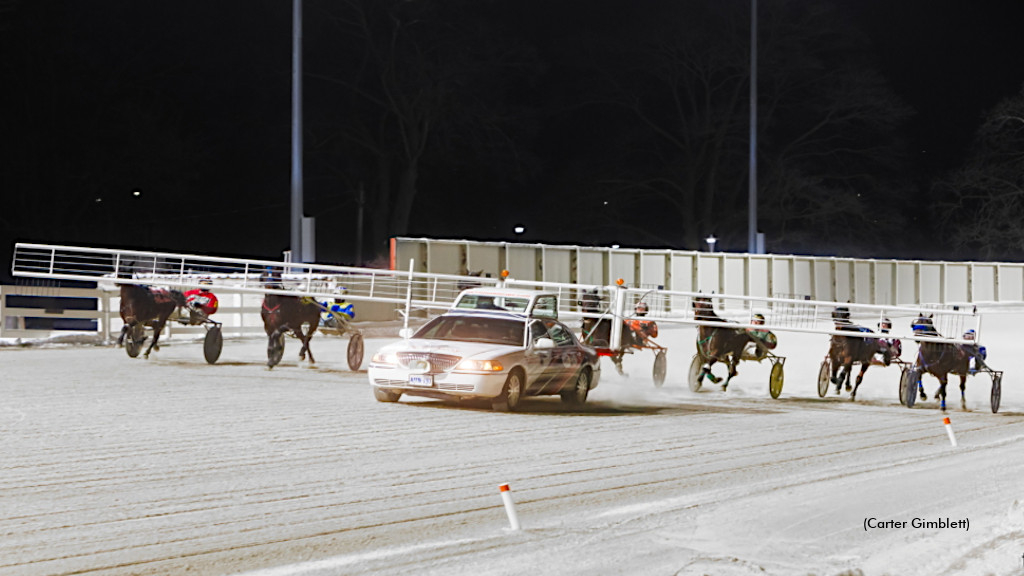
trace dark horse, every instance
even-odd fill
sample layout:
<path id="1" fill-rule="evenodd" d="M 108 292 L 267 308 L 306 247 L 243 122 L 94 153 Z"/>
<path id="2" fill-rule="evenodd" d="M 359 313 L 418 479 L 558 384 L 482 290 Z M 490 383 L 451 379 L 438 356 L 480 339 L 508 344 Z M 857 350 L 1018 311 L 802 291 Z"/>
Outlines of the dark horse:
<path id="1" fill-rule="evenodd" d="M 185 305 L 185 299 L 181 291 L 157 289 L 138 284 L 122 283 L 120 287 L 120 315 L 124 323 L 116 345 L 123 346 L 127 337 L 129 356 L 136 357 L 145 340 L 145 326 L 152 326 L 154 337 L 144 354 L 147 359 L 152 350 L 159 350 L 158 340 L 168 318 L 177 307 Z M 121 272 L 118 278 L 130 278 L 132 274 Z"/>
<path id="2" fill-rule="evenodd" d="M 946 389 L 949 373 L 960 376 L 961 409 L 967 410 L 965 396 L 966 382 L 967 376 L 970 372 L 970 364 L 973 357 L 979 368 L 986 367 L 977 345 L 964 345 L 940 342 L 919 342 L 919 352 L 913 368 L 917 375 L 927 373 L 936 377 L 941 382 L 934 399 L 940 400 L 940 409 L 946 412 Z M 911 324 L 915 335 L 941 337 L 934 325 L 933 314 L 926 317 L 922 314 Z M 926 400 L 927 396 L 918 378 L 918 389 L 922 400 Z"/>
<path id="3" fill-rule="evenodd" d="M 746 329 L 701 325 L 698 328 L 697 350 L 703 365 L 697 381 L 702 382 L 705 375 L 716 384 L 723 380 L 711 373 L 711 366 L 718 361 L 726 362 L 728 368 L 728 375 L 721 389 L 726 390 L 731 380 L 737 373 L 736 367 L 747 344 L 754 339 Z M 695 296 L 692 301 L 695 321 L 729 323 L 726 319 L 720 317 L 714 310 L 711 297 Z"/>
<path id="4" fill-rule="evenodd" d="M 581 339 L 586 345 L 602 348 L 606 348 L 610 346 L 612 322 L 610 317 L 584 317 L 582 321 L 581 334 Z M 643 343 L 627 323 L 623 322 L 621 334 L 621 349 L 611 351 L 610 356 L 619 374 L 623 374 L 622 365 L 622 359 L 626 349 L 633 347 L 638 348 L 642 347 Z M 602 314 L 606 312 L 603 308 L 603 300 L 599 294 L 599 288 L 583 291 L 577 303 L 585 314 Z"/>
<path id="5" fill-rule="evenodd" d="M 300 360 L 304 360 L 308 352 L 310 364 L 316 363 L 308 343 L 317 329 L 322 308 L 314 301 L 306 297 L 266 294 L 262 303 L 261 316 L 268 339 L 268 367 L 272 368 L 280 362 L 284 351 L 284 335 L 290 332 L 303 343 L 299 353 Z M 280 274 L 269 270 L 261 278 L 265 288 L 274 289 L 282 289 Z M 308 325 L 304 332 L 303 323 Z"/>
<path id="6" fill-rule="evenodd" d="M 886 339 L 878 338 L 831 335 L 829 355 L 831 366 L 831 381 L 836 387 L 836 394 L 840 393 L 844 383 L 846 390 L 851 392 L 851 399 L 855 399 L 857 391 L 876 354 L 882 354 L 883 365 L 890 366 L 895 348 Z M 871 332 L 868 328 L 853 324 L 850 320 L 850 311 L 845 307 L 837 307 L 832 314 L 836 331 Z M 850 381 L 853 363 L 858 363 L 862 366 L 851 391 Z"/>

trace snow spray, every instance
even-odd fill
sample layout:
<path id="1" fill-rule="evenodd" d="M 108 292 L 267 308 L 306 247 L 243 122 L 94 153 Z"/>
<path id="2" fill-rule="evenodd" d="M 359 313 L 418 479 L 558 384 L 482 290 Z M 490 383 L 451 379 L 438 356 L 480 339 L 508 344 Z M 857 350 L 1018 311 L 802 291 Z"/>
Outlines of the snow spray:
<path id="1" fill-rule="evenodd" d="M 509 519 L 511 530 L 520 530 L 521 527 L 519 521 L 510 492 L 510 488 L 507 483 L 499 486 L 500 491 L 504 504 L 505 509 Z"/>
<path id="2" fill-rule="evenodd" d="M 955 447 L 957 446 L 957 441 L 952 428 L 950 418 L 946 416 L 943 421 L 949 438 L 952 446 Z"/>

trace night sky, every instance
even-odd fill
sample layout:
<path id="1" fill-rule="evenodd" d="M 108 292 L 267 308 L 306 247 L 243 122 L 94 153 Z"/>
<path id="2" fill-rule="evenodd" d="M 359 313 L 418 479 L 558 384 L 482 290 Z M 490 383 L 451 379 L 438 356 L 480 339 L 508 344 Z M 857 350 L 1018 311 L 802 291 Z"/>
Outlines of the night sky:
<path id="1" fill-rule="evenodd" d="M 188 2 L 0 0 L 3 196 L 0 229 L 5 280 L 14 241 L 24 241 L 275 258 L 288 248 L 291 153 L 291 3 L 283 0 Z M 599 53 L 613 68 L 617 46 L 632 46 L 651 22 L 687 15 L 680 3 L 702 15 L 699 2 L 591 0 L 587 2 L 477 1 L 469 11 L 446 14 L 468 31 L 485 29 L 496 41 L 479 45 L 489 58 L 516 58 L 525 63 L 512 74 L 489 75 L 486 86 L 456 104 L 445 119 L 445 137 L 427 141 L 418 172 L 418 192 L 406 229 L 391 232 L 409 236 L 702 249 L 674 231 L 680 224 L 656 205 L 599 190 L 592 172 L 610 165 L 603 155 L 629 157 L 610 148 L 633 137 L 634 123 L 592 105 L 604 64 L 592 60 Z M 855 47 L 913 113 L 897 130 L 909 154 L 899 169 L 911 183 L 884 210 L 923 215 L 894 225 L 892 251 L 874 254 L 875 247 L 835 244 L 832 255 L 944 258 L 925 217 L 932 182 L 961 163 L 984 111 L 1020 91 L 1024 77 L 1021 1 L 903 2 L 860 0 L 841 3 L 830 16 L 836 29 L 857 30 Z M 306 214 L 317 217 L 319 262 L 371 262 L 384 251 L 380 238 L 363 238 L 363 254 L 356 254 L 357 189 L 366 182 L 371 197 L 381 173 L 356 149 L 351 125 L 360 112 L 343 90 L 364 61 L 337 1 L 305 0 L 304 89 Z M 733 218 L 694 233 L 716 232 L 725 250 L 746 251 L 745 206 L 735 207 Z M 815 253 L 815 247 L 797 240 L 771 245 L 769 249 L 789 253 Z M 621 203 L 621 222 L 611 222 L 598 208 L 610 197 Z M 443 30 L 425 34 L 417 47 L 430 55 L 429 38 L 449 39 Z M 497 115 L 500 100 L 501 122 L 490 132 L 478 129 Z M 369 197 L 364 219 L 368 228 L 375 209 Z M 747 34 L 748 22 L 736 22 L 738 39 Z M 519 238 L 511 230 L 516 223 L 528 228 Z M 729 0 L 741 15 L 746 2 Z M 488 114 L 469 115 L 476 103 Z M 742 55 L 747 45 L 725 46 Z M 764 12 L 777 2 L 759 0 Z M 617 177 L 618 164 L 602 181 Z"/>

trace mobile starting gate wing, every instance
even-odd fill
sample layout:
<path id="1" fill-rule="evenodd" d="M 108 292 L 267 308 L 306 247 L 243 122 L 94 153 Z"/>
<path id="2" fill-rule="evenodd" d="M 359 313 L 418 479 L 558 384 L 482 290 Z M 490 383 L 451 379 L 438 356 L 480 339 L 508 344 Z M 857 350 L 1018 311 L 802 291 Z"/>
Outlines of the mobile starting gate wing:
<path id="1" fill-rule="evenodd" d="M 666 323 L 721 326 L 721 322 L 698 321 L 693 308 L 694 298 L 712 298 L 716 313 L 736 327 L 860 337 L 882 337 L 881 332 L 836 331 L 832 313 L 837 307 L 846 307 L 851 322 L 873 329 L 883 319 L 891 319 L 893 328 L 885 337 L 919 341 L 966 343 L 980 341 L 980 317 L 973 308 L 946 305 L 907 307 L 685 292 L 668 290 L 525 281 L 393 270 L 127 250 L 17 243 L 11 273 L 16 276 L 96 282 L 113 288 L 117 283 L 148 283 L 179 288 L 200 287 L 200 280 L 209 279 L 212 290 L 304 296 L 320 299 L 342 298 L 353 301 L 375 301 L 441 311 L 450 308 L 459 292 L 468 287 L 500 285 L 556 292 L 559 296 L 559 315 L 566 318 L 618 318 L 622 320 L 635 319 L 634 306 L 642 300 L 649 308 L 646 318 Z M 914 335 L 912 322 L 921 315 L 930 315 L 940 337 Z M 596 311 L 583 309 L 584 295 L 594 290 L 601 303 Z M 622 322 L 612 322 L 611 347 L 620 347 Z M 967 329 L 975 329 L 975 340 L 969 341 L 961 337 Z M 761 325 L 753 324 L 754 314 L 761 314 L 766 321 Z"/>
<path id="2" fill-rule="evenodd" d="M 122 283 L 151 284 L 182 289 L 200 287 L 200 280 L 209 281 L 211 291 L 304 296 L 322 300 L 340 298 L 350 301 L 371 301 L 409 305 L 415 308 L 442 310 L 450 308 L 459 292 L 470 286 L 495 286 L 499 280 L 489 278 L 327 265 L 142 251 L 17 243 L 11 268 L 14 276 L 97 282 L 99 286 L 112 289 Z"/>
<path id="3" fill-rule="evenodd" d="M 697 320 L 693 306 L 694 298 L 711 298 L 716 314 L 731 322 L 730 327 L 873 338 L 879 337 L 950 343 L 975 343 L 980 340 L 981 318 L 973 306 L 933 305 L 910 307 L 858 304 L 823 301 L 687 292 L 658 289 L 640 289 L 621 286 L 586 286 L 575 284 L 508 280 L 505 285 L 546 290 L 559 293 L 560 316 L 567 318 L 617 318 L 627 320 L 639 318 L 634 311 L 637 304 L 642 301 L 647 304 L 648 312 L 645 319 L 672 324 L 722 326 L 721 322 Z M 922 315 L 930 317 L 941 337 L 917 335 L 913 329 L 914 321 Z M 832 312 L 841 307 L 849 311 L 849 323 L 872 331 L 837 330 Z M 610 348 L 620 348 L 622 321 L 612 323 Z M 598 297 L 600 303 L 598 311 L 584 311 L 584 296 L 587 292 Z M 887 334 L 876 329 L 883 320 L 889 320 L 893 327 Z M 962 338 L 967 330 L 975 330 L 975 340 Z M 753 324 L 755 313 L 764 317 L 764 324 Z"/>

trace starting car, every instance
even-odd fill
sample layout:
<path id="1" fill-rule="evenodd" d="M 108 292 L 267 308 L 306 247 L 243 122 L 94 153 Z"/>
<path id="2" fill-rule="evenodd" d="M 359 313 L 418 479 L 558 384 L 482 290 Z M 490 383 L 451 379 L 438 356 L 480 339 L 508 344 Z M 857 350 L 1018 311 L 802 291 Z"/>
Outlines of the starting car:
<path id="1" fill-rule="evenodd" d="M 520 289 L 472 288 L 461 293 L 450 310 L 432 319 L 412 334 L 405 333 L 402 341 L 384 346 L 374 355 L 368 369 L 368 377 L 376 399 L 382 402 L 396 402 L 403 395 L 451 399 L 489 399 L 494 410 L 515 411 L 525 396 L 559 395 L 566 404 L 582 405 L 601 379 L 599 357 L 595 349 L 581 343 L 569 328 L 557 319 L 557 294 Z"/>

